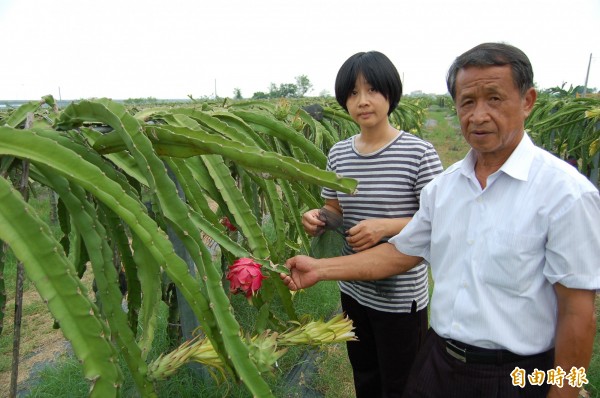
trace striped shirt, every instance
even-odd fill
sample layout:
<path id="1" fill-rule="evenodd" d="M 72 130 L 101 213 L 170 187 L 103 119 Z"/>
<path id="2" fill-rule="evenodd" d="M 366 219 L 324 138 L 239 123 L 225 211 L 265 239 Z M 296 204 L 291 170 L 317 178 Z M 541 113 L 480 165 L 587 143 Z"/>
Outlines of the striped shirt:
<path id="1" fill-rule="evenodd" d="M 442 165 L 435 149 L 431 144 L 409 133 L 401 131 L 399 136 L 386 146 L 375 152 L 363 155 L 359 154 L 354 145 L 354 136 L 335 144 L 329 152 L 327 169 L 344 176 L 358 179 L 357 192 L 353 195 L 343 193 L 326 188 L 321 189 L 323 199 L 337 199 L 343 212 L 345 230 L 349 229 L 364 219 L 412 217 L 418 209 L 421 189 L 438 174 L 442 171 Z M 425 308 L 428 303 L 428 281 L 426 264 L 422 264 L 405 273 L 376 281 L 340 281 L 339 285 L 342 292 L 352 297 L 361 304 L 379 311 L 390 312 L 410 312 L 413 301 L 417 302 L 417 311 Z M 346 255 L 355 253 L 346 241 L 341 254 Z"/>

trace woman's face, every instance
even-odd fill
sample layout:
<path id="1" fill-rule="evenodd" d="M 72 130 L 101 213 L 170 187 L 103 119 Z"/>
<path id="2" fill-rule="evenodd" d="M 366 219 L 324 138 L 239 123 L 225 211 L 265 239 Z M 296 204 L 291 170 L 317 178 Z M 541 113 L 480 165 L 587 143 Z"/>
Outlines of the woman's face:
<path id="1" fill-rule="evenodd" d="M 388 113 L 390 106 L 388 99 L 371 85 L 366 80 L 361 73 L 356 80 L 354 88 L 351 92 L 346 102 L 346 106 L 351 117 L 360 125 L 361 129 L 370 129 L 383 123 L 388 124 Z"/>

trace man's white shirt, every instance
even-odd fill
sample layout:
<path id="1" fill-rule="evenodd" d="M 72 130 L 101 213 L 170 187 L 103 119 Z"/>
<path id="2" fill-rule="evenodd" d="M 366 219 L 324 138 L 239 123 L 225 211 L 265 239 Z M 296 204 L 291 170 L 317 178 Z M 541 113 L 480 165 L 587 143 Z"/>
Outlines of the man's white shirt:
<path id="1" fill-rule="evenodd" d="M 431 304 L 431 327 L 441 336 L 485 348 L 504 348 L 518 354 L 527 355 L 543 352 L 554 346 L 556 319 L 556 298 L 552 284 L 559 283 L 567 287 L 592 290 L 600 290 L 600 197 L 596 188 L 572 166 L 534 145 L 526 133 L 519 145 L 500 169 L 488 178 L 486 188 L 482 189 L 475 175 L 475 157 L 472 151 L 428 184 L 421 192 L 420 209 L 405 229 L 389 241 L 401 252 L 422 257 L 430 263 L 434 282 L 434 289 Z"/>

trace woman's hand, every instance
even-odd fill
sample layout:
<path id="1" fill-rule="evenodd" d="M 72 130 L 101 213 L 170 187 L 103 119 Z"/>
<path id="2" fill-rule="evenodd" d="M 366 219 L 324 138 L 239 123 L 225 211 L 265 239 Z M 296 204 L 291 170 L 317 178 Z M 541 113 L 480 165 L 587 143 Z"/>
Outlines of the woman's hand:
<path id="1" fill-rule="evenodd" d="M 327 199 L 324 205 L 321 209 L 313 209 L 308 211 L 303 214 L 302 219 L 303 228 L 307 234 L 314 237 L 322 234 L 327 229 L 342 231 L 343 220 L 342 211 L 337 200 L 331 199 Z"/>
<path id="2" fill-rule="evenodd" d="M 374 246 L 378 243 L 385 237 L 387 232 L 382 219 L 368 219 L 360 222 L 350 229 L 348 231 L 348 236 L 347 241 L 355 252 L 362 251 Z"/>
<path id="3" fill-rule="evenodd" d="M 306 233 L 311 236 L 317 236 L 323 233 L 324 231 L 325 222 L 319 219 L 319 209 L 313 209 L 304 213 L 302 217 L 302 221 L 303 227 Z"/>
<path id="4" fill-rule="evenodd" d="M 389 238 L 394 236 L 397 234 L 407 225 L 411 218 L 380 218 L 376 219 L 367 219 L 360 222 L 348 230 L 348 236 L 347 240 L 353 250 L 357 252 L 365 250 L 378 244 L 385 238 Z"/>

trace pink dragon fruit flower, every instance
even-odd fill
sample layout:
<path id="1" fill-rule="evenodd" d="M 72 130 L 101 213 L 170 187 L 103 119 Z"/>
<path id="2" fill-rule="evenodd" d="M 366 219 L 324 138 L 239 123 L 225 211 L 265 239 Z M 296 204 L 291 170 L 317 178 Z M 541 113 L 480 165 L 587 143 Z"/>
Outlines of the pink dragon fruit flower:
<path id="1" fill-rule="evenodd" d="M 266 277 L 260 272 L 261 265 L 248 258 L 240 258 L 231 265 L 229 266 L 229 270 L 226 277 L 230 282 L 230 292 L 236 294 L 243 291 L 248 299 L 259 290 L 262 284 L 262 280 Z"/>
<path id="2" fill-rule="evenodd" d="M 237 231 L 237 229 L 230 221 L 227 217 L 223 217 L 220 219 L 220 223 L 226 227 L 229 231 L 233 232 Z"/>

